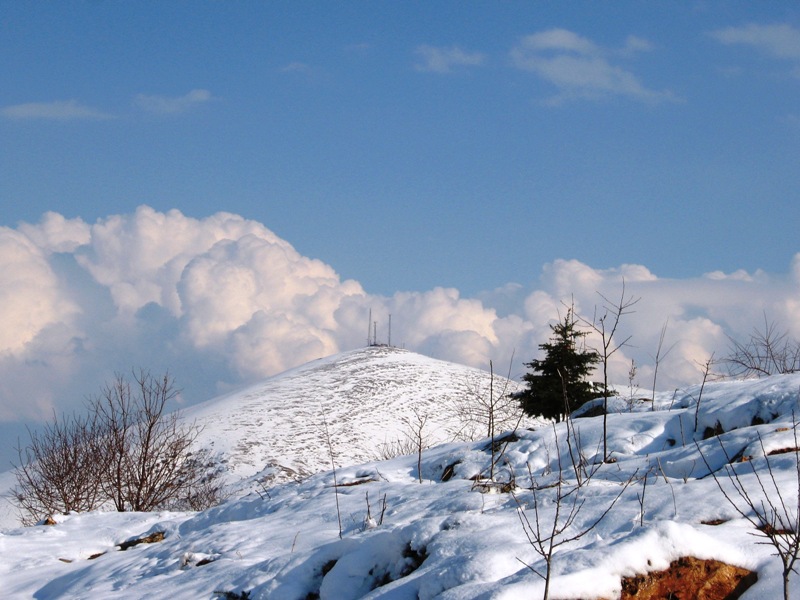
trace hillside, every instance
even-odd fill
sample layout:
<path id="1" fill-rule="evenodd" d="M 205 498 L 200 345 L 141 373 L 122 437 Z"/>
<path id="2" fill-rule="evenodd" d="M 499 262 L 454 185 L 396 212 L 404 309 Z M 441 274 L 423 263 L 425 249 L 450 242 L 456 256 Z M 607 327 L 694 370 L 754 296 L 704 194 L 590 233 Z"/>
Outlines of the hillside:
<path id="1" fill-rule="evenodd" d="M 433 445 L 459 438 L 468 440 L 485 435 L 485 419 L 475 411 L 490 392 L 491 378 L 488 372 L 431 358 L 395 347 L 372 346 L 320 359 L 268 379 L 247 389 L 214 399 L 185 411 L 184 416 L 203 427 L 197 444 L 221 454 L 231 481 L 256 477 L 270 484 L 304 477 L 331 467 L 325 429 L 326 425 L 337 466 L 351 465 L 377 459 L 406 442 L 418 415 L 427 420 L 423 428 L 426 445 Z M 496 375 L 494 382 L 495 397 L 517 390 L 519 384 Z M 504 415 L 506 423 L 515 423 L 518 412 Z M 464 423 L 464 414 L 469 411 L 471 419 Z"/>
<path id="2" fill-rule="evenodd" d="M 557 539 L 576 538 L 558 547 L 552 557 L 551 599 L 612 599 L 657 580 L 657 573 L 676 565 L 722 565 L 719 570 L 682 573 L 661 596 L 624 596 L 628 598 L 683 597 L 762 599 L 782 597 L 782 565 L 764 536 L 747 521 L 753 510 L 739 501 L 740 514 L 721 494 L 710 468 L 733 499 L 734 472 L 757 506 L 785 503 L 795 528 L 798 503 L 797 439 L 793 419 L 800 409 L 800 374 L 750 381 L 717 382 L 656 395 L 655 400 L 615 401 L 608 419 L 609 462 L 599 462 L 603 417 L 576 418 L 571 422 L 519 430 L 496 449 L 495 483 L 486 481 L 493 457 L 487 440 L 450 443 L 425 450 L 419 472 L 415 455 L 337 468 L 337 488 L 330 470 L 273 486 L 200 513 L 97 513 L 56 517 L 57 525 L 5 530 L 0 533 L 0 578 L 5 596 L 15 598 L 236 598 L 292 600 L 328 599 L 449 600 L 542 598 L 546 563 L 533 547 L 535 523 L 545 531 L 572 518 Z M 229 435 L 260 414 L 264 433 L 272 422 L 291 431 L 290 408 L 282 407 L 284 422 L 259 408 L 266 389 L 283 390 L 281 398 L 307 399 L 311 388 L 332 404 L 336 398 L 321 385 L 336 382 L 341 390 L 359 369 L 392 371 L 391 362 L 428 364 L 429 359 L 394 351 L 369 350 L 316 362 L 219 401 L 230 402 L 230 412 L 197 413 Z M 739 575 L 737 596 L 714 595 L 723 567 Z M 303 464 L 309 470 L 329 460 L 324 444 L 306 445 L 311 455 Z M 342 432 L 337 449 L 360 441 L 358 428 Z M 245 477 L 257 468 L 243 460 L 233 460 L 233 470 Z M 246 448 L 232 438 L 223 441 L 245 458 Z M 692 577 L 699 578 L 704 593 L 686 591 Z M 793 573 L 791 598 L 800 598 L 800 580 Z M 378 384 L 360 397 L 384 397 Z M 362 408 L 369 415 L 381 409 L 373 401 Z M 124 551 L 120 545 L 131 540 L 147 540 Z M 415 373 L 393 378 L 404 383 L 417 379 Z M 247 420 L 243 406 L 252 403 Z M 304 420 L 317 418 L 309 409 Z"/>

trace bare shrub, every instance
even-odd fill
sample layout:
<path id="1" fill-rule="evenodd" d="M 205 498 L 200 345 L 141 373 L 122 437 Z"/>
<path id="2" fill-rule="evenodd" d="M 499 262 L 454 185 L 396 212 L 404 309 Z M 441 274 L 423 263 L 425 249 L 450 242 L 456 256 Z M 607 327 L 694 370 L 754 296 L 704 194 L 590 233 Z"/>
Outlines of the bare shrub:
<path id="1" fill-rule="evenodd" d="M 88 511 L 97 508 L 103 501 L 100 491 L 101 463 L 95 453 L 96 423 L 90 419 L 76 416 L 59 418 L 54 414 L 53 420 L 39 432 L 29 431 L 30 440 L 24 448 L 18 444 L 19 465 L 15 469 L 17 484 L 12 496 L 21 512 L 21 520 L 24 525 L 32 525 L 52 514 Z"/>
<path id="2" fill-rule="evenodd" d="M 404 456 L 412 454 L 417 450 L 413 440 L 407 436 L 403 437 L 398 437 L 394 439 L 377 444 L 376 449 L 376 457 L 380 460 L 389 460 L 400 456 Z"/>
<path id="3" fill-rule="evenodd" d="M 117 511 L 149 511 L 165 508 L 203 509 L 218 503 L 221 498 L 222 483 L 207 451 L 192 452 L 192 447 L 200 431 L 195 424 L 183 424 L 179 413 L 166 413 L 167 404 L 179 394 L 169 373 L 156 378 L 144 369 L 132 374 L 133 383 L 120 373 L 103 388 L 100 395 L 88 400 L 88 416 L 84 418 L 55 419 L 40 434 L 32 433 L 28 445 L 19 448 L 20 465 L 15 469 L 18 484 L 13 496 L 23 513 L 23 524 L 53 513 L 89 510 L 109 501 Z"/>
<path id="4" fill-rule="evenodd" d="M 790 337 L 787 331 L 779 331 L 775 321 L 769 321 L 765 313 L 763 330 L 754 329 L 747 341 L 741 342 L 729 337 L 730 343 L 730 353 L 723 360 L 727 365 L 730 375 L 736 377 L 758 377 L 779 374 L 792 373 L 800 370 L 800 342 Z"/>

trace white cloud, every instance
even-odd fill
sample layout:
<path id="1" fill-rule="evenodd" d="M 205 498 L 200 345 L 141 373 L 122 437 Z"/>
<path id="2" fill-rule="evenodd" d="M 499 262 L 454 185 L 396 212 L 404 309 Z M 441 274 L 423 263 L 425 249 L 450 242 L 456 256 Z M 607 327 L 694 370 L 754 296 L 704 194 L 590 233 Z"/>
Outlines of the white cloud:
<path id="1" fill-rule="evenodd" d="M 681 387 L 701 380 L 701 363 L 713 353 L 724 355 L 728 335 L 743 336 L 762 323 L 764 312 L 796 336 L 800 334 L 800 253 L 795 257 L 788 274 L 779 276 L 756 272 L 713 273 L 688 280 L 662 279 L 640 264 L 600 270 L 575 260 L 557 260 L 543 267 L 540 280 L 525 286 L 510 284 L 477 298 L 463 298 L 456 289 L 438 288 L 423 292 L 399 292 L 389 297 L 368 295 L 356 281 L 343 281 L 329 264 L 304 256 L 261 224 L 226 212 L 197 220 L 174 210 L 164 213 L 142 206 L 132 214 L 110 216 L 91 225 L 48 212 L 39 223 L 0 229 L 0 390 L 0 419 L 48 417 L 53 406 L 62 411 L 77 406 L 114 372 L 137 366 L 172 370 L 188 401 L 205 399 L 231 386 L 248 383 L 319 357 L 366 344 L 369 309 L 378 323 L 381 342 L 387 339 L 388 315 L 392 314 L 392 342 L 410 349 L 485 368 L 492 359 L 497 371 L 506 371 L 513 355 L 512 373 L 519 377 L 550 333 L 549 326 L 573 299 L 580 313 L 590 318 L 604 297 L 616 300 L 624 279 L 627 293 L 642 299 L 621 325 L 620 337 L 632 336 L 632 344 L 615 355 L 611 377 L 624 383 L 631 358 L 639 365 L 639 385 L 648 386 L 661 326 L 668 321 L 666 347 L 674 347 L 659 369 L 659 388 Z"/>
<path id="2" fill-rule="evenodd" d="M 613 51 L 603 48 L 586 38 L 565 29 L 551 29 L 526 36 L 511 50 L 510 54 L 513 65 L 520 69 L 534 73 L 560 90 L 559 94 L 549 100 L 550 104 L 558 104 L 568 99 L 583 98 L 601 98 L 615 95 L 653 102 L 677 100 L 672 92 L 652 90 L 643 85 L 637 76 L 625 68 L 611 62 Z M 629 36 L 623 49 L 616 54 L 628 55 L 653 48 L 648 41 L 634 36 Z"/>
<path id="3" fill-rule="evenodd" d="M 113 116 L 100 110 L 80 104 L 75 100 L 26 103 L 3 107 L 0 111 L 0 115 L 8 119 L 19 120 L 30 120 L 35 119 L 69 121 L 67 120 L 103 120 L 115 118 Z"/>
<path id="4" fill-rule="evenodd" d="M 306 63 L 298 61 L 293 61 L 281 68 L 280 71 L 286 73 L 310 73 L 312 70 L 310 66 Z"/>
<path id="5" fill-rule="evenodd" d="M 0 229 L 0 324 L 0 354 L 24 354 L 25 349 L 49 326 L 69 321 L 78 308 L 60 293 L 58 277 L 48 261 L 45 250 L 35 245 L 33 241 L 20 232 L 4 227 Z"/>
<path id="6" fill-rule="evenodd" d="M 415 49 L 415 53 L 421 61 L 415 64 L 415 69 L 419 71 L 439 73 L 450 73 L 454 68 L 461 67 L 472 67 L 484 65 L 486 59 L 482 53 L 476 52 L 469 52 L 464 50 L 458 46 L 442 47 L 436 47 L 428 45 L 420 45 Z"/>
<path id="7" fill-rule="evenodd" d="M 176 97 L 153 95 L 138 94 L 134 99 L 134 105 L 147 112 L 159 114 L 178 114 L 186 111 L 197 105 L 203 104 L 212 100 L 212 95 L 208 90 L 202 89 L 195 89 L 182 96 Z"/>
<path id="8" fill-rule="evenodd" d="M 712 38 L 721 43 L 728 45 L 738 44 L 750 46 L 766 54 L 776 58 L 800 61 L 800 30 L 787 24 L 773 24 L 769 25 L 750 24 L 740 27 L 730 27 L 716 30 L 709 33 Z"/>
<path id="9" fill-rule="evenodd" d="M 626 39 L 626 43 L 621 53 L 624 55 L 630 55 L 639 52 L 648 52 L 653 50 L 654 48 L 653 44 L 648 40 L 630 34 Z"/>
<path id="10" fill-rule="evenodd" d="M 67 219 L 58 213 L 47 211 L 37 225 L 22 223 L 18 230 L 26 235 L 34 244 L 45 252 L 72 252 L 77 248 L 88 243 L 90 239 L 90 228 L 81 218 Z"/>

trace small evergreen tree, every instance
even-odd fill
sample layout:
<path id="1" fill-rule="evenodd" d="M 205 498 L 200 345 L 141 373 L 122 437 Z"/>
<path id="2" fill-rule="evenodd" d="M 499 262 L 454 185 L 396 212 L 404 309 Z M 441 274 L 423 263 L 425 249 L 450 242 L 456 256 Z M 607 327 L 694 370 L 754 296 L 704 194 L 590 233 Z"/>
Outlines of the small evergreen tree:
<path id="1" fill-rule="evenodd" d="M 552 335 L 548 343 L 540 344 L 539 348 L 545 352 L 545 356 L 542 360 L 536 359 L 524 365 L 533 370 L 522 377 L 527 384 L 527 388 L 517 394 L 522 408 L 527 415 L 554 419 L 558 421 L 586 402 L 603 394 L 596 385 L 586 379 L 600 359 L 598 352 L 585 350 L 580 342 L 588 333 L 577 329 L 573 309 L 570 307 L 562 321 L 550 326 Z"/>

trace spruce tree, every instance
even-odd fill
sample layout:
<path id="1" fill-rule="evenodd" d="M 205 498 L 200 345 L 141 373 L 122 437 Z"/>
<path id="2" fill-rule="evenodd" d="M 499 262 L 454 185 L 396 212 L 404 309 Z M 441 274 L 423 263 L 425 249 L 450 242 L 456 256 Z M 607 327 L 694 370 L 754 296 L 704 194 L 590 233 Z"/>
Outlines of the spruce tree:
<path id="1" fill-rule="evenodd" d="M 554 419 L 558 421 L 586 402 L 603 394 L 596 385 L 586 379 L 600 359 L 598 353 L 586 350 L 580 342 L 588 333 L 577 329 L 573 309 L 569 308 L 563 320 L 550 326 L 552 333 L 549 342 L 540 344 L 539 348 L 545 352 L 545 356 L 542 360 L 536 359 L 524 364 L 532 371 L 522 376 L 528 387 L 518 394 L 522 409 L 528 415 Z"/>

